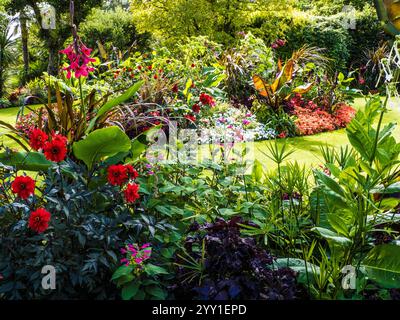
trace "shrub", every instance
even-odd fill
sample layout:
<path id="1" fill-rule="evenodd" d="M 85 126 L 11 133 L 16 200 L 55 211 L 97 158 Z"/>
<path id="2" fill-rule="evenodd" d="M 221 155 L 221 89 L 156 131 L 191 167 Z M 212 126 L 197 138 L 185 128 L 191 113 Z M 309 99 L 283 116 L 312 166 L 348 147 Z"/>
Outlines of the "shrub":
<path id="1" fill-rule="evenodd" d="M 94 8 L 87 18 L 80 26 L 80 31 L 84 42 L 93 48 L 97 47 L 97 40 L 108 50 L 111 50 L 114 46 L 121 50 L 125 50 L 131 46 L 136 42 L 137 47 L 142 48 L 146 47 L 147 36 L 143 34 L 138 34 L 130 12 L 121 8 L 117 8 L 113 10 L 105 10 Z"/>
<path id="2" fill-rule="evenodd" d="M 202 226 L 195 224 L 191 226 L 191 232 L 185 242 L 185 252 L 177 257 L 176 263 L 178 267 L 177 274 L 177 284 L 171 287 L 177 298 L 208 300 L 258 299 L 275 300 L 286 300 L 298 298 L 299 291 L 296 285 L 296 274 L 292 270 L 283 268 L 275 270 L 270 268 L 274 260 L 273 256 L 256 244 L 255 240 L 249 237 L 242 237 L 240 233 L 240 225 L 245 223 L 241 218 L 237 217 L 227 221 L 220 218 L 214 223 L 208 223 Z"/>

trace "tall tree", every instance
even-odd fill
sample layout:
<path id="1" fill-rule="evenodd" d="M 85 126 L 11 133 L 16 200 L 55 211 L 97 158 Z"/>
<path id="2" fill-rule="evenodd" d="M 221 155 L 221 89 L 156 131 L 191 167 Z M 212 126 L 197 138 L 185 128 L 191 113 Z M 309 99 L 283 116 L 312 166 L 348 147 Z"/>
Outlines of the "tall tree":
<path id="1" fill-rule="evenodd" d="M 16 21 L 4 14 L 0 13 L 0 97 L 4 96 L 4 91 L 7 73 L 8 68 L 15 60 L 16 49 L 15 48 L 15 29 L 17 26 Z"/>
<path id="2" fill-rule="evenodd" d="M 14 0 L 5 7 L 10 11 L 14 13 L 21 12 L 27 8 L 31 8 L 33 11 L 35 19 L 39 26 L 39 33 L 38 35 L 47 48 L 49 57 L 47 70 L 49 74 L 56 75 L 58 71 L 59 59 L 58 51 L 63 47 L 64 43 L 71 35 L 71 28 L 69 18 L 70 1 L 64 0 L 49 0 L 45 1 L 41 0 Z M 75 0 L 75 24 L 78 26 L 82 22 L 93 7 L 98 7 L 102 5 L 102 0 Z M 55 29 L 49 28 L 44 24 L 43 7 L 45 6 L 50 6 L 54 8 L 56 27 Z"/>

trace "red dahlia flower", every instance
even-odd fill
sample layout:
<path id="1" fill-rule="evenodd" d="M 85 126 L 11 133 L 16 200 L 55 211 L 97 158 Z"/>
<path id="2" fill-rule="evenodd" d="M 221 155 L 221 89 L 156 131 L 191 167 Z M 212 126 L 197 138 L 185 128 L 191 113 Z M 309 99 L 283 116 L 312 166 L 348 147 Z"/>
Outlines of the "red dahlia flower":
<path id="1" fill-rule="evenodd" d="M 116 186 L 120 186 L 125 183 L 128 179 L 128 172 L 127 168 L 123 165 L 113 165 L 108 168 L 108 182 L 112 185 Z"/>
<path id="2" fill-rule="evenodd" d="M 12 182 L 11 186 L 12 192 L 18 195 L 18 197 L 19 197 L 24 200 L 28 198 L 29 196 L 34 194 L 35 186 L 35 181 L 31 178 L 27 176 L 19 176 Z"/>
<path id="3" fill-rule="evenodd" d="M 38 151 L 39 149 L 43 149 L 45 144 L 48 139 L 48 135 L 46 133 L 39 129 L 34 129 L 30 131 L 29 142 L 30 147 L 35 150 Z"/>
<path id="4" fill-rule="evenodd" d="M 185 115 L 185 118 L 190 121 L 193 122 L 197 121 L 196 120 L 196 116 L 192 115 Z"/>
<path id="5" fill-rule="evenodd" d="M 29 228 L 39 233 L 41 233 L 47 230 L 49 221 L 50 221 L 51 215 L 49 212 L 42 208 L 39 209 L 31 213 L 29 220 Z"/>
<path id="6" fill-rule="evenodd" d="M 56 139 L 46 143 L 44 147 L 44 154 L 47 160 L 55 162 L 60 162 L 64 160 L 66 156 L 67 152 L 66 143 L 58 138 Z"/>
<path id="7" fill-rule="evenodd" d="M 196 113 L 199 113 L 200 111 L 200 106 L 198 104 L 194 104 L 192 107 L 192 111 Z"/>
<path id="8" fill-rule="evenodd" d="M 200 98 L 200 102 L 204 105 L 213 106 L 215 105 L 215 101 L 214 101 L 213 97 L 205 93 L 201 93 Z"/>
<path id="9" fill-rule="evenodd" d="M 59 141 L 66 145 L 67 145 L 68 141 L 68 140 L 65 136 L 58 134 L 54 134 L 53 132 L 51 140 L 54 141 Z"/>
<path id="10" fill-rule="evenodd" d="M 126 170 L 129 177 L 129 178 L 134 179 L 136 179 L 139 175 L 137 171 L 132 167 L 134 166 L 127 164 L 129 165 L 125 165 Z"/>
<path id="11" fill-rule="evenodd" d="M 128 184 L 126 189 L 124 192 L 125 198 L 128 203 L 134 203 L 140 197 L 138 192 L 139 190 L 139 185 L 130 183 L 131 184 Z"/>

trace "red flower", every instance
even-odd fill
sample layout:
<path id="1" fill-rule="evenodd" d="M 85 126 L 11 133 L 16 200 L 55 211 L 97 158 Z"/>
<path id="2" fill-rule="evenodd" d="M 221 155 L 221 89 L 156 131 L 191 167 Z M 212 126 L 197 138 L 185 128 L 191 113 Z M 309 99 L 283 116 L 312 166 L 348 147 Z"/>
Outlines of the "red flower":
<path id="1" fill-rule="evenodd" d="M 147 68 L 149 68 L 147 69 L 151 71 L 153 68 L 152 64 L 151 66 L 150 64 Z"/>
<path id="2" fill-rule="evenodd" d="M 200 106 L 198 104 L 194 104 L 192 107 L 192 111 L 196 113 L 199 113 L 200 111 Z"/>
<path id="3" fill-rule="evenodd" d="M 93 67 L 89 66 L 89 64 L 96 61 L 96 60 L 90 57 L 92 49 L 88 48 L 81 42 L 76 45 L 71 44 L 65 49 L 60 51 L 60 53 L 65 54 L 69 60 L 70 64 L 62 70 L 67 71 L 67 78 L 70 79 L 73 71 L 75 78 L 85 77 L 89 76 L 89 72 L 95 71 Z"/>
<path id="4" fill-rule="evenodd" d="M 178 85 L 176 84 L 175 84 L 172 89 L 173 92 L 176 93 L 179 91 Z"/>
<path id="5" fill-rule="evenodd" d="M 205 93 L 202 93 L 200 96 L 200 102 L 204 105 L 213 106 L 215 105 L 215 101 L 214 101 L 213 97 L 212 97 L 209 95 Z"/>
<path id="6" fill-rule="evenodd" d="M 154 79 L 158 79 L 158 75 L 154 75 Z"/>
<path id="7" fill-rule="evenodd" d="M 195 66 L 195 64 L 191 64 L 191 67 L 194 68 Z"/>
<path id="8" fill-rule="evenodd" d="M 142 66 L 139 65 L 137 68 L 139 69 L 137 70 L 142 70 Z"/>
<path id="9" fill-rule="evenodd" d="M 185 118 L 190 121 L 193 122 L 197 121 L 196 120 L 196 116 L 192 115 L 186 115 Z"/>
<path id="10" fill-rule="evenodd" d="M 31 178 L 27 176 L 19 176 L 12 182 L 11 186 L 12 192 L 17 194 L 20 198 L 24 200 L 28 198 L 29 196 L 34 194 L 35 186 L 35 181 Z"/>
<path id="11" fill-rule="evenodd" d="M 45 144 L 48 139 L 48 135 L 46 133 L 39 129 L 32 129 L 30 133 L 30 139 L 29 144 L 31 147 L 33 149 L 37 151 L 40 149 L 43 149 Z"/>
<path id="12" fill-rule="evenodd" d="M 129 183 L 131 184 L 128 184 L 126 189 L 124 192 L 125 198 L 128 203 L 134 203 L 140 197 L 138 192 L 139 190 L 139 185 Z"/>
<path id="13" fill-rule="evenodd" d="M 60 162 L 64 160 L 66 156 L 67 152 L 66 144 L 61 140 L 58 138 L 56 139 L 46 143 L 44 147 L 44 154 L 47 160 L 55 162 Z"/>
<path id="14" fill-rule="evenodd" d="M 47 230 L 49 221 L 50 221 L 51 215 L 49 212 L 42 208 L 39 209 L 31 213 L 29 220 L 29 228 L 39 233 L 41 233 Z"/>
<path id="15" fill-rule="evenodd" d="M 65 136 L 58 134 L 54 134 L 53 132 L 52 137 L 52 141 L 59 141 L 66 145 L 67 145 L 68 141 L 68 140 Z"/>
<path id="16" fill-rule="evenodd" d="M 278 136 L 278 138 L 282 138 L 280 139 L 286 138 L 287 135 L 285 131 L 281 132 Z"/>
<path id="17" fill-rule="evenodd" d="M 112 185 L 116 186 L 120 186 L 125 183 L 128 179 L 128 172 L 127 168 L 123 165 L 113 165 L 108 168 L 108 182 Z"/>
<path id="18" fill-rule="evenodd" d="M 129 165 L 125 165 L 125 167 L 127 171 L 128 176 L 132 179 L 136 179 L 139 175 L 137 171 L 134 169 L 132 165 L 128 164 Z"/>

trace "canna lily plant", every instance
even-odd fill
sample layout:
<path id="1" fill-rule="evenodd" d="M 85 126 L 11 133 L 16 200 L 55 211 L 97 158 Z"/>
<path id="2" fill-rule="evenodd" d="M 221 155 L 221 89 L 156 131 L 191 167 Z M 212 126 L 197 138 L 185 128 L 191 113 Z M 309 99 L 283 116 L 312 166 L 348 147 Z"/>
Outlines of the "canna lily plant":
<path id="1" fill-rule="evenodd" d="M 328 59 L 321 54 L 322 49 L 306 46 L 304 46 L 293 53 L 290 59 L 288 59 L 283 65 L 281 60 L 278 61 L 278 74 L 271 84 L 258 75 L 254 75 L 253 78 L 254 85 L 259 94 L 261 95 L 269 106 L 275 110 L 279 109 L 285 101 L 289 99 L 291 95 L 296 93 L 303 94 L 311 90 L 314 85 L 313 81 L 300 86 L 294 87 L 294 81 L 300 70 L 301 63 L 311 61 L 316 65 L 323 65 L 327 63 Z"/>

